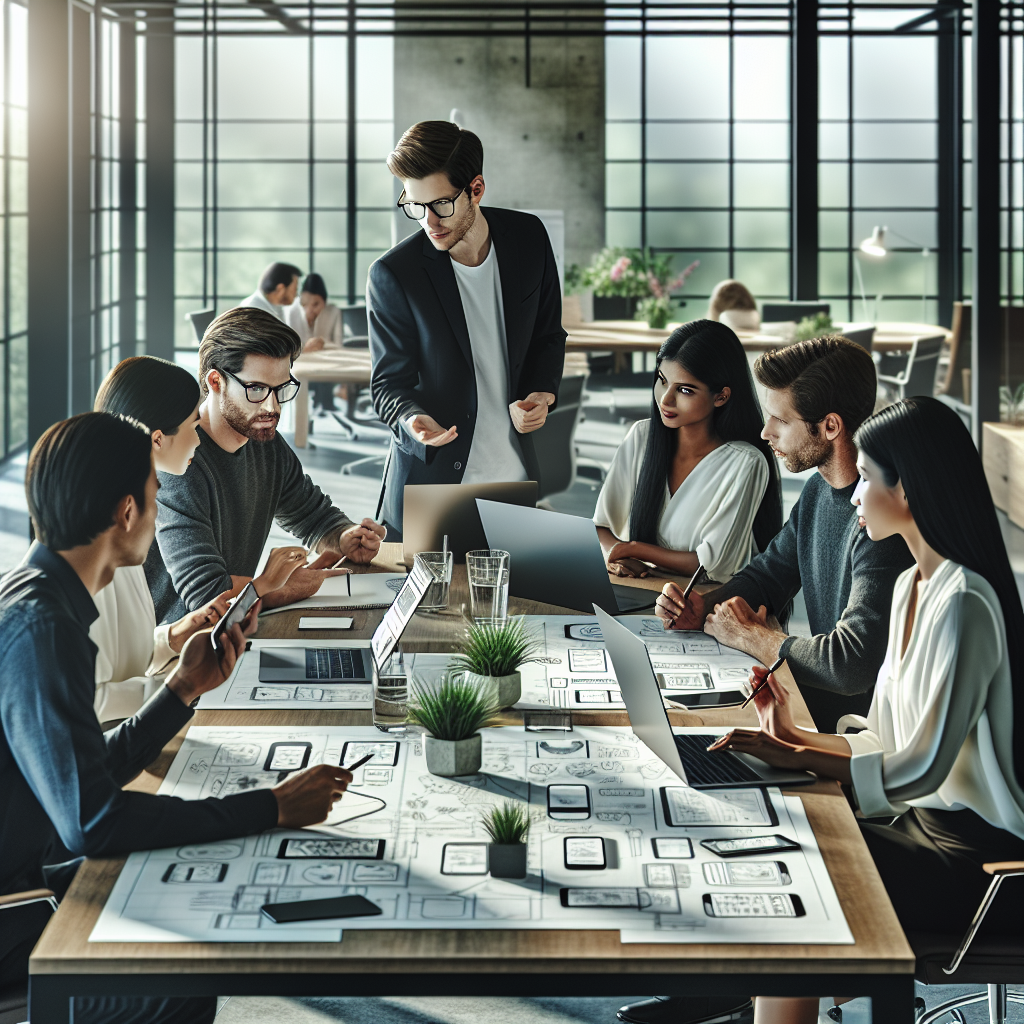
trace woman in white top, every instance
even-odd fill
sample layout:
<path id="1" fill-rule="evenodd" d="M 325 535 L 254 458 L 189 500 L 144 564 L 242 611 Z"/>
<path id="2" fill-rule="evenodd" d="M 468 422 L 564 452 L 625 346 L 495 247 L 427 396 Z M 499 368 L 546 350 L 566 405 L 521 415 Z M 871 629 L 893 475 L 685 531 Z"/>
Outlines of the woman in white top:
<path id="1" fill-rule="evenodd" d="M 192 634 L 215 623 L 226 611 L 231 592 L 224 593 L 205 606 L 174 622 L 157 626 L 154 607 L 143 565 L 118 568 L 111 583 L 93 597 L 100 616 L 90 627 L 90 637 L 97 646 L 95 712 L 102 723 L 131 717 L 162 686 L 164 674 Z M 200 389 L 194 377 L 186 369 L 156 357 L 144 356 L 125 359 L 111 370 L 97 392 L 94 409 L 139 420 L 151 430 L 156 470 L 175 475 L 184 474 L 200 441 L 196 430 Z M 305 562 L 305 551 L 300 547 L 275 549 L 262 576 L 253 582 L 261 595 L 284 584 L 293 569 Z"/>
<path id="2" fill-rule="evenodd" d="M 342 348 L 343 329 L 341 311 L 337 306 L 329 302 L 326 287 L 322 276 L 316 273 L 310 273 L 305 278 L 297 301 L 286 308 L 285 321 L 297 332 L 302 343 L 304 352 L 313 352 L 325 349 L 338 349 Z"/>
<path id="3" fill-rule="evenodd" d="M 768 443 L 759 438 L 763 425 L 743 347 L 730 329 L 710 320 L 698 320 L 676 329 L 659 349 L 650 419 L 635 422 L 617 451 L 599 497 L 594 519 L 610 573 L 625 576 L 647 576 L 653 567 L 675 574 L 693 574 L 701 565 L 711 579 L 726 580 L 747 564 L 753 554 L 764 549 L 782 526 L 779 475 Z"/>
<path id="4" fill-rule="evenodd" d="M 728 279 L 715 286 L 709 301 L 708 318 L 722 323 L 734 330 L 759 330 L 761 323 L 755 300 L 750 291 L 740 281 Z"/>
<path id="5" fill-rule="evenodd" d="M 917 563 L 896 581 L 887 648 L 867 718 L 844 716 L 838 728 L 864 730 L 846 735 L 823 735 L 794 726 L 784 690 L 773 677 L 755 699 L 762 731 L 733 731 L 713 747 L 746 751 L 778 766 L 803 768 L 850 785 L 864 819 L 896 819 L 892 824 L 860 820 L 860 827 L 902 925 L 913 943 L 916 932 L 950 933 L 954 944 L 967 928 L 991 879 L 980 867 L 985 862 L 1024 859 L 1024 701 L 1013 691 L 1024 673 L 1024 614 L 977 450 L 957 414 L 933 398 L 914 398 L 892 405 L 867 421 L 856 434 L 861 480 L 852 499 L 871 540 L 902 534 Z M 986 919 L 986 930 L 1018 934 L 1024 911 L 1024 887 L 1019 879 L 1007 880 Z M 815 1022 L 817 1000 L 757 1000 L 759 1022 Z M 764 680 L 765 669 L 753 669 L 754 682 Z"/>

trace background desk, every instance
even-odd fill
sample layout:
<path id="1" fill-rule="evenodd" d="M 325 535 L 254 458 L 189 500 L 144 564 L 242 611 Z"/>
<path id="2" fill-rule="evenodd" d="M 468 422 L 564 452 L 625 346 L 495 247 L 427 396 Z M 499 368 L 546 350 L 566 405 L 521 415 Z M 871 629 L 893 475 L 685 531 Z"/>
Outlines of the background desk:
<path id="1" fill-rule="evenodd" d="M 86 861 L 36 948 L 30 961 L 32 1024 L 67 1023 L 71 995 L 392 995 L 613 995 L 641 991 L 670 994 L 871 995 L 874 1024 L 912 1024 L 914 960 L 847 802 L 835 784 L 821 783 L 799 791 L 855 940 L 854 946 L 779 945 L 621 944 L 616 931 L 412 931 L 352 931 L 339 943 L 191 943 L 89 944 L 88 937 L 124 862 L 120 859 Z M 196 725 L 367 725 L 370 712 L 318 711 L 228 711 L 196 713 Z M 450 644 L 463 624 L 459 617 L 418 615 L 409 628 L 409 646 Z M 731 710 L 670 714 L 677 725 L 755 724 L 754 712 Z M 155 793 L 181 741 L 180 735 L 130 788 Z M 261 620 L 260 637 L 295 636 L 296 614 L 284 612 Z M 368 638 L 384 611 L 355 611 L 351 638 Z M 626 724 L 623 711 L 572 713 L 578 724 Z M 386 544 L 371 571 L 394 569 L 401 556 L 401 545 Z M 559 614 L 564 608 L 512 600 L 510 611 Z M 452 585 L 452 603 L 465 600 L 464 572 L 457 572 Z M 797 693 L 799 720 L 810 721 Z M 661 580 L 636 583 L 658 590 Z M 508 712 L 509 724 L 522 721 L 518 713 Z M 322 634 L 303 631 L 311 640 Z"/>

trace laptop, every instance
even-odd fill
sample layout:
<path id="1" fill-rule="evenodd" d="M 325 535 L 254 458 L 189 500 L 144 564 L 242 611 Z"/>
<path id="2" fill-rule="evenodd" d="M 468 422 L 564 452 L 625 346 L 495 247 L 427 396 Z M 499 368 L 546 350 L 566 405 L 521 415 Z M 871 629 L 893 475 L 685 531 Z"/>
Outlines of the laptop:
<path id="1" fill-rule="evenodd" d="M 449 547 L 455 562 L 464 562 L 466 551 L 488 547 L 475 503 L 477 498 L 508 504 L 531 507 L 536 505 L 539 485 L 534 481 L 509 483 L 410 485 L 404 487 L 403 539 L 405 564 L 413 565 L 415 553 L 426 551 L 441 551 L 445 534 L 449 539 Z"/>
<path id="2" fill-rule="evenodd" d="M 509 594 L 514 596 L 587 612 L 595 602 L 611 614 L 620 614 L 653 607 L 660 592 L 614 584 L 610 581 L 594 523 L 590 519 L 540 509 L 501 504 L 486 500 L 476 500 L 488 547 L 509 551 L 510 555 Z"/>
<path id="3" fill-rule="evenodd" d="M 404 631 L 433 580 L 431 572 L 421 563 L 416 563 L 372 636 L 370 648 L 358 647 L 263 647 L 260 651 L 259 681 L 266 682 L 371 683 L 374 669 L 384 665 L 394 652 Z"/>
<path id="4" fill-rule="evenodd" d="M 774 768 L 754 756 L 729 751 L 707 752 L 707 747 L 716 734 L 675 734 L 672 730 L 659 686 L 643 640 L 595 605 L 594 609 L 600 624 L 604 641 L 635 735 L 687 785 L 696 789 L 731 788 L 766 785 L 789 786 L 812 783 L 818 780 L 812 773 Z"/>

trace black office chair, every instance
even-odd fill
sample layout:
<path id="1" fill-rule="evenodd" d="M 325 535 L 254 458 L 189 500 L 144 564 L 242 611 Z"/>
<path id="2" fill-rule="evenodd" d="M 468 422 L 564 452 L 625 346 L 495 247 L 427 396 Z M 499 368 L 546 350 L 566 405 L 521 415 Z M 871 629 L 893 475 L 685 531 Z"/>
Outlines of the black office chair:
<path id="1" fill-rule="evenodd" d="M 532 435 L 538 475 L 538 499 L 564 491 L 571 487 L 576 475 L 575 433 L 582 414 L 582 393 L 586 377 L 581 375 L 563 377 L 559 388 L 557 404 L 548 414 L 544 427 Z"/>
<path id="2" fill-rule="evenodd" d="M 761 323 L 768 323 L 792 321 L 798 322 L 807 317 L 813 317 L 820 313 L 830 316 L 830 304 L 826 302 L 775 302 L 771 303 L 763 303 L 761 311 Z"/>
<path id="3" fill-rule="evenodd" d="M 191 312 L 186 314 L 186 319 L 191 322 L 196 338 L 197 342 L 201 342 L 206 330 L 215 318 L 215 310 L 211 308 Z"/>
<path id="4" fill-rule="evenodd" d="M 915 338 L 907 355 L 896 353 L 883 353 L 878 368 L 878 381 L 897 394 L 899 401 L 908 396 L 924 395 L 929 397 L 934 393 L 940 357 L 945 341 L 945 334 L 931 337 Z"/>
<path id="5" fill-rule="evenodd" d="M 0 1024 L 28 1024 L 28 987 L 26 978 L 24 983 L 13 985 L 0 990 Z M 0 919 L 3 912 L 35 904 L 48 904 L 52 911 L 56 912 L 58 904 L 54 891 L 46 889 L 39 889 L 0 896 Z M 0 921 L 0 929 L 4 925 Z"/>
<path id="6" fill-rule="evenodd" d="M 368 324 L 366 306 L 350 306 L 341 308 L 343 337 L 342 346 L 346 348 L 368 348 Z"/>
<path id="7" fill-rule="evenodd" d="M 873 341 L 873 337 L 876 329 L 874 325 L 869 325 L 842 331 L 842 337 L 861 346 L 869 353 L 872 351 Z"/>

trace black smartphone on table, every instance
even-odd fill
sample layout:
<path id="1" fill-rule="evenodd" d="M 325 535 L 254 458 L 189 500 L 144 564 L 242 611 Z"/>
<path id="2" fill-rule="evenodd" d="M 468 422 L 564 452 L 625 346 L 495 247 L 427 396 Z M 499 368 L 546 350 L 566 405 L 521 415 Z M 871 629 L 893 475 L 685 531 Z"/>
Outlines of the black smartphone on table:
<path id="1" fill-rule="evenodd" d="M 254 604 L 260 599 L 252 582 L 250 581 L 232 602 L 227 612 L 214 627 L 211 636 L 211 642 L 216 649 L 219 645 L 221 636 L 235 624 L 241 624 Z"/>
<path id="2" fill-rule="evenodd" d="M 261 913 L 271 921 L 278 924 L 339 918 L 382 915 L 382 908 L 362 895 L 349 895 L 335 898 L 266 904 L 261 907 Z"/>

